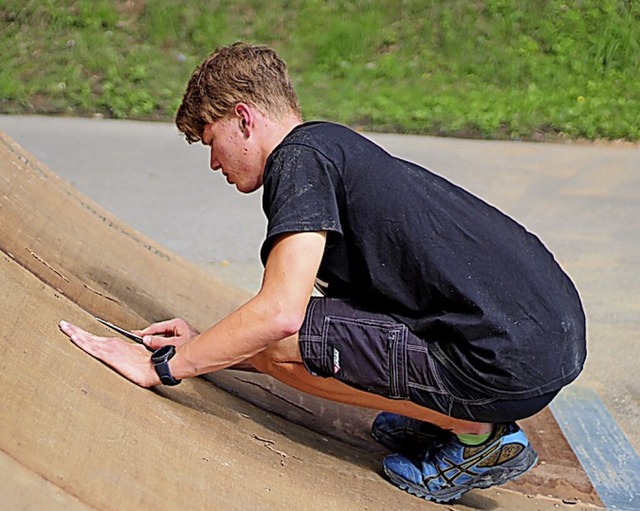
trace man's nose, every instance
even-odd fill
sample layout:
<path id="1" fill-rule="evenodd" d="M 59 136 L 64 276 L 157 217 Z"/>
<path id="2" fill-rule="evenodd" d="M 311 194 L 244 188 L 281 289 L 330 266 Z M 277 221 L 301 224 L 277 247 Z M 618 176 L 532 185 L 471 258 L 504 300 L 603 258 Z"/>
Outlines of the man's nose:
<path id="1" fill-rule="evenodd" d="M 210 157 L 210 166 L 213 171 L 216 171 L 220 169 L 221 165 L 220 163 L 215 156 L 212 150 Z"/>

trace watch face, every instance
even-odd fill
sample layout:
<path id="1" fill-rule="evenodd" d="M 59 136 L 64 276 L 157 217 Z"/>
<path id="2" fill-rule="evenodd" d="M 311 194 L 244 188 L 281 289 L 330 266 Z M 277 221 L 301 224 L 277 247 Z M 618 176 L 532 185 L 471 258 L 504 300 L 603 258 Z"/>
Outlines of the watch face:
<path id="1" fill-rule="evenodd" d="M 155 360 L 159 361 L 163 359 L 172 353 L 175 349 L 175 347 L 171 345 L 167 345 L 162 347 L 155 351 L 152 355 L 152 360 L 157 361 Z"/>

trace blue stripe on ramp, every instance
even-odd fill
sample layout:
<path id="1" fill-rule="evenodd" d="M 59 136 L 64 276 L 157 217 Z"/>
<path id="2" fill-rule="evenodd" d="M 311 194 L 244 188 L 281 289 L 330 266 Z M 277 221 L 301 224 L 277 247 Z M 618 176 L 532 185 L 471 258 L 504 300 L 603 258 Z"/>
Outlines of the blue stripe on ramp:
<path id="1" fill-rule="evenodd" d="M 611 510 L 640 511 L 640 458 L 594 391 L 583 387 L 570 386 L 562 390 L 550 406 L 553 414 L 590 480 L 606 507 Z"/>

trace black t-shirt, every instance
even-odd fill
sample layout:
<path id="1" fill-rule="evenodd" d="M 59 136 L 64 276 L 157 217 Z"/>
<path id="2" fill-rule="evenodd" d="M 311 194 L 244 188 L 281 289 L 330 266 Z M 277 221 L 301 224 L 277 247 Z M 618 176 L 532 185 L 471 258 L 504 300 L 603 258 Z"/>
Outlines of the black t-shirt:
<path id="1" fill-rule="evenodd" d="M 585 320 L 579 297 L 573 284 L 538 238 L 495 208 L 457 186 L 418 165 L 393 157 L 369 140 L 346 127 L 331 123 L 316 122 L 298 125 L 269 156 L 264 173 L 263 207 L 268 220 L 268 232 L 260 254 L 264 263 L 276 237 L 287 232 L 328 231 L 327 243 L 318 275 L 327 296 L 353 299 L 374 311 L 386 312 L 407 325 L 414 333 L 427 341 L 433 354 L 454 373 L 494 396 L 525 398 L 556 390 L 576 378 L 585 361 Z"/>

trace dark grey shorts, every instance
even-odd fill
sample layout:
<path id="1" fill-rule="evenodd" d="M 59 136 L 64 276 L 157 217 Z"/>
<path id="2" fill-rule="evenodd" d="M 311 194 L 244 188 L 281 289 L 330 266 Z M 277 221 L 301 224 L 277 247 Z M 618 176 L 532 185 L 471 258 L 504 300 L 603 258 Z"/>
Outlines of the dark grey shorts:
<path id="1" fill-rule="evenodd" d="M 505 399 L 488 396 L 453 375 L 430 354 L 429 343 L 411 333 L 407 326 L 384 314 L 370 312 L 347 300 L 313 297 L 310 302 L 305 320 L 299 334 L 299 344 L 304 365 L 311 374 L 322 377 L 333 377 L 355 388 L 393 399 L 404 399 L 455 418 L 483 422 L 507 422 L 522 419 L 535 414 L 551 402 L 557 391 L 539 397 L 517 400 Z"/>

